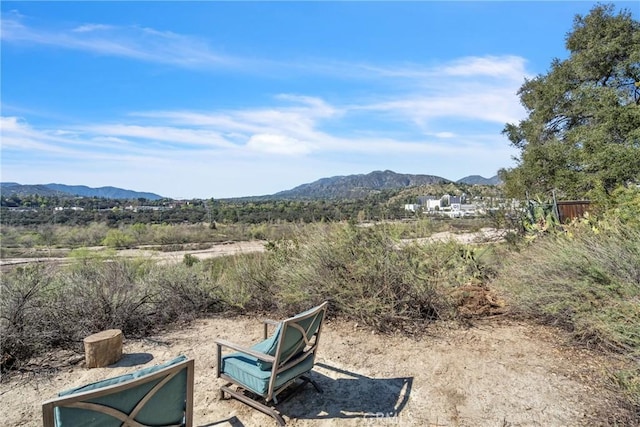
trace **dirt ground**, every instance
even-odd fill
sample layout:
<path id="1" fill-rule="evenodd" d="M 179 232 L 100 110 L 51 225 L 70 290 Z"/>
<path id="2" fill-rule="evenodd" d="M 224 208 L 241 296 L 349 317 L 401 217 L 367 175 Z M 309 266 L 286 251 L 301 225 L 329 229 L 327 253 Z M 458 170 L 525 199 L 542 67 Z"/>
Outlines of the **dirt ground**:
<path id="1" fill-rule="evenodd" d="M 214 244 L 210 248 L 197 250 L 198 249 L 162 252 L 162 251 L 146 249 L 145 247 L 118 250 L 115 254 L 122 257 L 137 258 L 144 258 L 162 263 L 182 262 L 185 254 L 189 254 L 197 258 L 202 259 L 253 252 L 260 252 L 265 250 L 265 241 L 256 240 L 252 241 L 247 241 L 220 243 Z M 52 257 L 42 256 L 40 257 L 22 257 L 6 258 L 0 259 L 0 268 L 5 269 L 11 268 L 18 265 L 22 265 L 30 263 L 53 263 L 62 264 L 70 261 L 68 257 Z M 98 252 L 104 250 L 104 247 L 86 248 Z"/>
<path id="2" fill-rule="evenodd" d="M 312 374 L 324 391 L 321 395 L 308 385 L 300 392 L 278 406 L 289 426 L 583 426 L 614 425 L 616 397 L 606 386 L 607 368 L 614 362 L 603 355 L 570 347 L 561 335 L 550 328 L 521 323 L 495 316 L 478 322 L 473 327 L 447 326 L 429 326 L 421 339 L 376 334 L 351 322 L 327 321 L 322 336 L 316 366 Z M 28 371 L 4 379 L 0 385 L 0 405 L 3 415 L 3 426 L 41 426 L 40 404 L 62 390 L 167 361 L 181 354 L 195 358 L 194 426 L 276 426 L 273 419 L 234 400 L 219 400 L 217 392 L 221 383 L 215 376 L 216 350 L 214 339 L 223 338 L 242 344 L 251 344 L 261 339 L 261 319 L 250 317 L 200 319 L 188 327 L 141 340 L 125 339 L 123 359 L 111 367 L 90 369 L 83 367 L 82 355 L 58 354 L 39 367 L 37 374 Z"/>

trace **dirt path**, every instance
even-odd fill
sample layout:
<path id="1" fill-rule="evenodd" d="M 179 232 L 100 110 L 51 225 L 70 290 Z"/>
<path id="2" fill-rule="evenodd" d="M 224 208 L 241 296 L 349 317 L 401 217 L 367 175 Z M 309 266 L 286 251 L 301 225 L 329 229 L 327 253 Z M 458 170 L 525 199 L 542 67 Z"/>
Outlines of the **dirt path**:
<path id="1" fill-rule="evenodd" d="M 469 329 L 439 327 L 429 329 L 429 334 L 420 340 L 375 334 L 353 323 L 328 321 L 324 330 L 314 375 L 325 393 L 319 394 L 310 386 L 279 406 L 289 426 L 579 426 L 608 425 L 604 413 L 615 405 L 615 398 L 604 385 L 608 360 L 600 355 L 567 347 L 553 329 L 493 319 L 483 321 Z M 276 426 L 272 419 L 234 400 L 218 401 L 217 392 L 220 382 L 215 377 L 216 357 L 214 339 L 223 338 L 247 345 L 260 339 L 261 325 L 258 319 L 242 317 L 199 320 L 190 327 L 143 340 L 125 340 L 124 358 L 112 367 L 88 370 L 80 364 L 64 367 L 50 375 L 21 375 L 0 383 L 0 405 L 3 409 L 3 424 L 13 426 L 41 426 L 40 403 L 61 390 L 166 361 L 180 354 L 186 354 L 196 360 L 195 405 L 195 426 Z"/>

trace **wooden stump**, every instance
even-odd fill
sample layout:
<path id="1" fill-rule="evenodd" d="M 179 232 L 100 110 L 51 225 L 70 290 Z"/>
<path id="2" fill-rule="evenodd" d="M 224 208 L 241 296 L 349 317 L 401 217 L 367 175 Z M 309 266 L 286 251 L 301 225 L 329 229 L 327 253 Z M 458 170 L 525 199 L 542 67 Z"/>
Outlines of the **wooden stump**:
<path id="1" fill-rule="evenodd" d="M 110 329 L 94 334 L 84 338 L 85 357 L 86 367 L 90 368 L 107 366 L 116 362 L 122 357 L 122 353 L 123 335 L 121 330 L 117 329 Z"/>

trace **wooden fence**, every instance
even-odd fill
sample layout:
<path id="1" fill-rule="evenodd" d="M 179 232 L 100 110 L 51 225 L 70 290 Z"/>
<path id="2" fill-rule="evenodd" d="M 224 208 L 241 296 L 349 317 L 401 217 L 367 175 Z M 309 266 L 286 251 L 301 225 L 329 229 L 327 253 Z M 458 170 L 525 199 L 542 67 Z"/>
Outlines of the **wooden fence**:
<path id="1" fill-rule="evenodd" d="M 586 200 L 580 201 L 557 201 L 556 203 L 558 211 L 559 220 L 561 224 L 563 224 L 575 218 L 579 218 L 583 216 L 587 212 L 589 212 L 590 205 L 590 201 Z"/>

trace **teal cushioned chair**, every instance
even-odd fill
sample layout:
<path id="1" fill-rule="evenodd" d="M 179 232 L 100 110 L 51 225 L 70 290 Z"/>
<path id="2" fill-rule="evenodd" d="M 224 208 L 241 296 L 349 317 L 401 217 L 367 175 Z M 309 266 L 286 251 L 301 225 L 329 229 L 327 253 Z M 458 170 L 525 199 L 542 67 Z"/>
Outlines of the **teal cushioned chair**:
<path id="1" fill-rule="evenodd" d="M 325 303 L 278 323 L 271 321 L 265 322 L 265 340 L 250 347 L 243 347 L 225 340 L 216 340 L 217 348 L 217 376 L 229 382 L 221 388 L 221 398 L 227 394 L 273 417 L 282 427 L 286 423 L 274 406 L 278 403 L 277 396 L 300 378 L 303 385 L 309 382 L 320 392 L 319 386 L 306 374 L 311 371 L 314 365 L 323 321 L 325 317 L 328 303 Z M 267 324 L 276 325 L 275 332 L 267 339 Z M 236 352 L 223 355 L 223 348 L 228 348 Z"/>
<path id="2" fill-rule="evenodd" d="M 194 360 L 181 355 L 171 361 L 117 377 L 85 385 L 58 393 L 58 397 L 43 403 L 43 417 L 44 427 L 72 427 L 76 426 L 101 427 L 183 426 L 192 427 L 193 408 Z"/>

